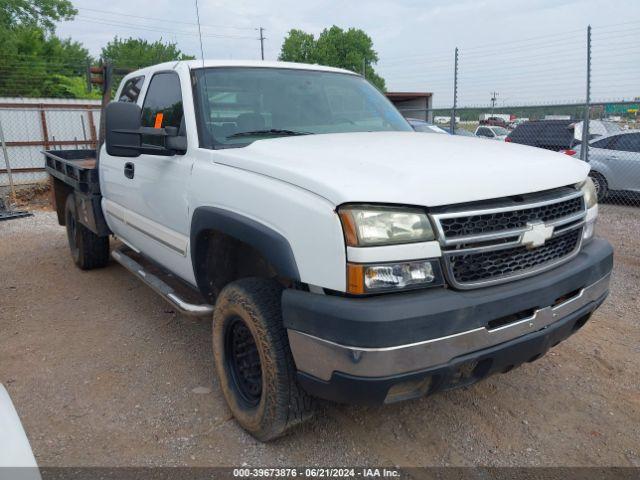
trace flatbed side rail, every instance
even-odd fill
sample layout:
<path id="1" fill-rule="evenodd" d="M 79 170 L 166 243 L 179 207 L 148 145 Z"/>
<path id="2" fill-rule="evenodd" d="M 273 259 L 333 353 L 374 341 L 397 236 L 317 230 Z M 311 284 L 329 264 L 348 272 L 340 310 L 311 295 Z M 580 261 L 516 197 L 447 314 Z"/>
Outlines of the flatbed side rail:
<path id="1" fill-rule="evenodd" d="M 98 172 L 95 166 L 95 150 L 59 150 L 57 151 L 44 151 L 45 159 L 45 167 L 48 173 L 76 190 L 88 195 L 100 195 L 100 190 L 98 176 Z"/>
<path id="2" fill-rule="evenodd" d="M 56 180 L 53 184 L 53 198 L 60 225 L 65 225 L 64 206 L 68 195 L 73 193 L 80 223 L 99 236 L 107 236 L 111 233 L 106 222 L 101 206 L 101 197 L 95 150 L 64 150 L 44 151 L 45 159 L 45 170 Z"/>

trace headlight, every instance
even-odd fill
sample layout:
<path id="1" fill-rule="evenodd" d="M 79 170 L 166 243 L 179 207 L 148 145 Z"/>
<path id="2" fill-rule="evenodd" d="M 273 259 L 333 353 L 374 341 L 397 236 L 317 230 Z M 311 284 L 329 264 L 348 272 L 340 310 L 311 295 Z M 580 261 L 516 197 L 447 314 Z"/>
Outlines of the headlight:
<path id="1" fill-rule="evenodd" d="M 583 230 L 583 243 L 586 243 L 592 239 L 594 234 L 596 221 L 598 213 L 597 192 L 594 184 L 591 178 L 587 177 L 585 181 L 577 185 L 583 193 L 587 211 L 585 222 L 585 226 Z"/>
<path id="2" fill-rule="evenodd" d="M 348 277 L 348 293 L 357 294 L 375 293 L 389 291 L 394 291 L 443 285 L 443 278 L 438 260 L 420 260 L 366 265 L 349 263 L 347 267 Z"/>
<path id="3" fill-rule="evenodd" d="M 594 184 L 591 178 L 587 177 L 585 181 L 577 185 L 584 194 L 584 198 L 586 205 L 587 209 L 591 208 L 597 204 L 597 192 Z"/>
<path id="4" fill-rule="evenodd" d="M 378 206 L 360 205 L 362 206 L 347 206 L 340 208 L 338 212 L 340 216 L 347 245 L 352 246 L 373 246 L 420 242 L 434 240 L 434 234 L 430 223 L 425 213 L 418 209 Z"/>

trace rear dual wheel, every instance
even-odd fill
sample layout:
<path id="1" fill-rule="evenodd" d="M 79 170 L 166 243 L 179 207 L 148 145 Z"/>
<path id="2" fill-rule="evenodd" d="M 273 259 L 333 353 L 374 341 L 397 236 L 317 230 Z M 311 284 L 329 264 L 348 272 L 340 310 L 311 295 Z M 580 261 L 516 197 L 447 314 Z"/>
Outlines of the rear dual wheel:
<path id="1" fill-rule="evenodd" d="M 65 222 L 70 252 L 75 264 L 82 270 L 88 270 L 97 268 L 101 268 L 107 265 L 109 260 L 109 236 L 100 237 L 79 222 L 79 219 L 74 194 L 67 195 L 65 206 Z"/>
<path id="2" fill-rule="evenodd" d="M 228 405 L 239 424 L 254 437 L 262 441 L 267 441 L 282 435 L 291 427 L 311 417 L 314 409 L 312 398 L 301 389 L 296 380 L 296 372 L 281 314 L 281 302 L 282 288 L 273 280 L 258 278 L 247 278 L 229 284 L 221 292 L 216 303 L 213 322 L 213 341 L 214 361 L 222 390 Z"/>

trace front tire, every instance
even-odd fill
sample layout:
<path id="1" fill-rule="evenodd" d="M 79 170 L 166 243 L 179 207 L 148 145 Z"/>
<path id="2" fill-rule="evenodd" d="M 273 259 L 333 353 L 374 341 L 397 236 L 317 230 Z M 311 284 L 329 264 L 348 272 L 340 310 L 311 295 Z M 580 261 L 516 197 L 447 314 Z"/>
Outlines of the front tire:
<path id="1" fill-rule="evenodd" d="M 589 172 L 589 176 L 592 180 L 596 189 L 598 203 L 604 201 L 608 195 L 609 190 L 608 189 L 608 185 L 606 180 L 603 175 L 598 172 L 593 171 Z"/>
<path id="2" fill-rule="evenodd" d="M 267 441 L 282 435 L 291 427 L 311 417 L 313 413 L 313 400 L 301 389 L 296 380 L 296 372 L 281 314 L 281 301 L 282 289 L 276 281 L 260 278 L 247 278 L 231 283 L 224 288 L 217 300 L 213 320 L 213 341 L 214 361 L 222 390 L 228 405 L 239 424 L 258 440 Z"/>
<path id="3" fill-rule="evenodd" d="M 67 197 L 65 205 L 65 221 L 69 246 L 74 263 L 82 270 L 88 270 L 105 267 L 108 263 L 109 259 L 109 239 L 107 236 L 103 237 L 98 236 L 91 231 L 79 222 L 74 195 L 70 193 Z"/>

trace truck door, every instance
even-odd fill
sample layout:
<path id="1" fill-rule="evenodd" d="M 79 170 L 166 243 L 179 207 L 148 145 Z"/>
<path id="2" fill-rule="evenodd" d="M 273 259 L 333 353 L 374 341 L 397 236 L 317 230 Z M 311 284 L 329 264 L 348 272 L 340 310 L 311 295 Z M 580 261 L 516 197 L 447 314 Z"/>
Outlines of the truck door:
<path id="1" fill-rule="evenodd" d="M 104 210 L 111 223 L 117 223 L 115 233 L 123 238 L 128 244 L 188 281 L 194 282 L 190 259 L 188 255 L 189 223 L 187 192 L 193 160 L 188 154 L 168 156 L 144 154 L 131 158 L 109 157 L 107 177 L 116 185 L 111 189 L 118 194 L 110 197 L 108 184 Z M 151 78 L 142 102 L 142 126 L 159 128 L 169 126 L 179 128 L 179 135 L 187 135 L 183 112 L 183 96 L 179 75 L 173 71 L 155 73 Z M 141 143 L 161 145 L 164 140 L 160 137 L 142 136 Z"/>

